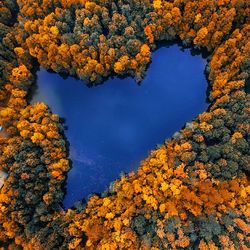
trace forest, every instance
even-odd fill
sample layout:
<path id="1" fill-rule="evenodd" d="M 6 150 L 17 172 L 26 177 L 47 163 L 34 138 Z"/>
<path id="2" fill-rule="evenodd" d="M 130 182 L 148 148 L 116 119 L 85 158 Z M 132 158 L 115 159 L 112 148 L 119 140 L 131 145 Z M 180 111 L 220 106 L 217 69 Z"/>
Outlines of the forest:
<path id="1" fill-rule="evenodd" d="M 198 249 L 202 250 L 219 249 L 250 249 L 250 95 L 249 91 L 250 77 L 250 0 L 91 0 L 0 0 L 0 124 L 5 132 L 0 134 L 0 170 L 8 175 L 0 192 L 0 249 L 111 249 Z M 52 112 L 46 103 L 28 104 L 39 65 L 60 74 L 72 75 L 93 85 L 100 83 L 111 75 L 132 76 L 140 83 L 152 58 L 150 54 L 159 47 L 161 42 L 182 42 L 182 47 L 191 47 L 197 50 L 204 50 L 210 54 L 206 70 L 209 83 L 209 108 L 162 145 L 152 151 L 146 159 L 142 161 L 136 172 L 131 172 L 117 180 L 110 188 L 109 192 L 101 195 L 94 195 L 85 203 L 79 203 L 74 207 L 65 211 L 62 207 L 66 175 L 70 168 L 67 142 L 60 117 Z"/>

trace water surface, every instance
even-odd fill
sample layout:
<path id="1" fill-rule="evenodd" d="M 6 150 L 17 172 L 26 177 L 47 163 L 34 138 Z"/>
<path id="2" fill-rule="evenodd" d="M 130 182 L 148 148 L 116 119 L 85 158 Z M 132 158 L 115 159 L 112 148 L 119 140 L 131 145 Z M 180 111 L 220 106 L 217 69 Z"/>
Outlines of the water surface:
<path id="1" fill-rule="evenodd" d="M 162 48 L 153 53 L 152 62 L 143 81 L 139 87 L 132 78 L 121 79 L 115 78 L 107 80 L 105 84 L 90 88 L 82 82 L 71 77 L 64 79 L 57 74 L 50 73 L 42 69 L 38 72 L 37 81 L 38 88 L 31 103 L 42 101 L 49 105 L 53 112 L 65 118 L 67 127 L 66 136 L 70 143 L 70 157 L 73 163 L 67 179 L 67 191 L 64 201 L 65 208 L 72 206 L 74 202 L 86 197 L 93 192 L 102 192 L 108 187 L 110 182 L 118 178 L 121 171 L 127 172 L 137 169 L 139 162 L 148 155 L 149 151 L 179 130 L 186 122 L 191 120 L 207 109 L 206 96 L 206 90 L 207 86 L 204 71 L 206 60 L 199 56 L 192 56 L 190 50 L 182 50 L 177 45 L 167 48 Z"/>

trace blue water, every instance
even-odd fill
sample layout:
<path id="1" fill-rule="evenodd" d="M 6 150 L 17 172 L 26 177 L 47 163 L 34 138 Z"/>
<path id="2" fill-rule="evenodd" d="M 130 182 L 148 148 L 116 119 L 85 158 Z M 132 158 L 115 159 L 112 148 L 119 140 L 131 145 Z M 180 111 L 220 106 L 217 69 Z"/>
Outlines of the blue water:
<path id="1" fill-rule="evenodd" d="M 70 157 L 72 161 L 72 168 L 68 174 L 64 207 L 68 208 L 75 202 L 95 192 L 99 193 L 104 191 L 112 181 L 118 178 L 121 171 L 127 172 L 137 169 L 140 161 L 158 144 L 163 143 L 165 139 L 170 137 L 186 123 L 207 109 L 206 96 L 207 85 L 204 73 L 206 60 L 199 56 L 192 56 L 190 50 L 182 50 L 176 45 L 168 48 L 164 47 L 153 53 L 152 62 L 143 81 L 139 87 L 132 78 L 119 79 L 115 78 L 107 80 L 104 85 L 89 88 L 82 82 L 71 77 L 64 79 L 57 74 L 50 73 L 41 68 L 37 75 L 37 90 L 33 97 L 32 103 L 42 101 L 49 105 L 53 112 L 66 119 L 66 136 L 70 143 Z"/>

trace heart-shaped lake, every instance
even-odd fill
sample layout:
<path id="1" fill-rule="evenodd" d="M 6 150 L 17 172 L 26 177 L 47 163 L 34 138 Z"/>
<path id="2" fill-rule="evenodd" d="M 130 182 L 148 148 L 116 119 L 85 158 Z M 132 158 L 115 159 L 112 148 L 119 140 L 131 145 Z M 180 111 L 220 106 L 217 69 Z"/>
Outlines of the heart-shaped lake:
<path id="1" fill-rule="evenodd" d="M 164 47 L 153 53 L 152 61 L 145 78 L 139 87 L 132 78 L 121 79 L 115 78 L 107 80 L 105 84 L 89 88 L 82 82 L 70 77 L 66 79 L 61 78 L 58 74 L 50 73 L 44 70 L 38 71 L 37 90 L 33 97 L 32 103 L 42 101 L 49 105 L 53 112 L 66 119 L 67 130 L 66 135 L 70 143 L 70 157 L 73 164 L 67 179 L 67 191 L 64 201 L 65 208 L 71 207 L 73 203 L 94 192 L 102 192 L 108 187 L 109 183 L 117 179 L 122 171 L 127 172 L 137 169 L 140 161 L 158 144 L 162 143 L 186 123 L 207 109 L 206 96 L 206 90 L 207 86 L 204 71 L 206 60 L 199 56 L 192 56 L 190 50 L 182 50 L 176 45 L 168 48 Z"/>

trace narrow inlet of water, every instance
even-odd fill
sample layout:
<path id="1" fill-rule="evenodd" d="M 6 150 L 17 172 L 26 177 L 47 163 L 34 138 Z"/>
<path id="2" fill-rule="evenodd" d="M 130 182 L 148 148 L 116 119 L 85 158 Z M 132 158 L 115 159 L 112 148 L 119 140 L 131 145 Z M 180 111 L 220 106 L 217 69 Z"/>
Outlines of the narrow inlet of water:
<path id="1" fill-rule="evenodd" d="M 104 84 L 89 88 L 83 82 L 71 77 L 64 79 L 57 74 L 50 73 L 42 69 L 37 73 L 37 89 L 33 96 L 32 103 L 43 102 L 50 106 L 53 112 L 66 120 L 67 129 L 65 133 L 70 145 L 69 151 L 72 162 L 72 168 L 68 173 L 66 185 L 66 192 L 64 203 L 65 208 L 71 207 L 76 201 L 86 198 L 92 193 L 101 193 L 108 187 L 111 182 L 118 178 L 121 172 L 128 172 L 137 169 L 140 163 L 157 144 L 163 143 L 165 139 L 169 138 L 185 124 L 207 109 L 206 96 L 207 83 L 204 73 L 206 62 L 201 56 L 192 56 L 190 50 L 181 50 L 179 46 L 175 45 L 170 47 L 162 47 L 152 54 L 152 62 L 143 81 L 139 87 L 131 77 L 123 79 L 115 78 L 107 80 Z"/>

